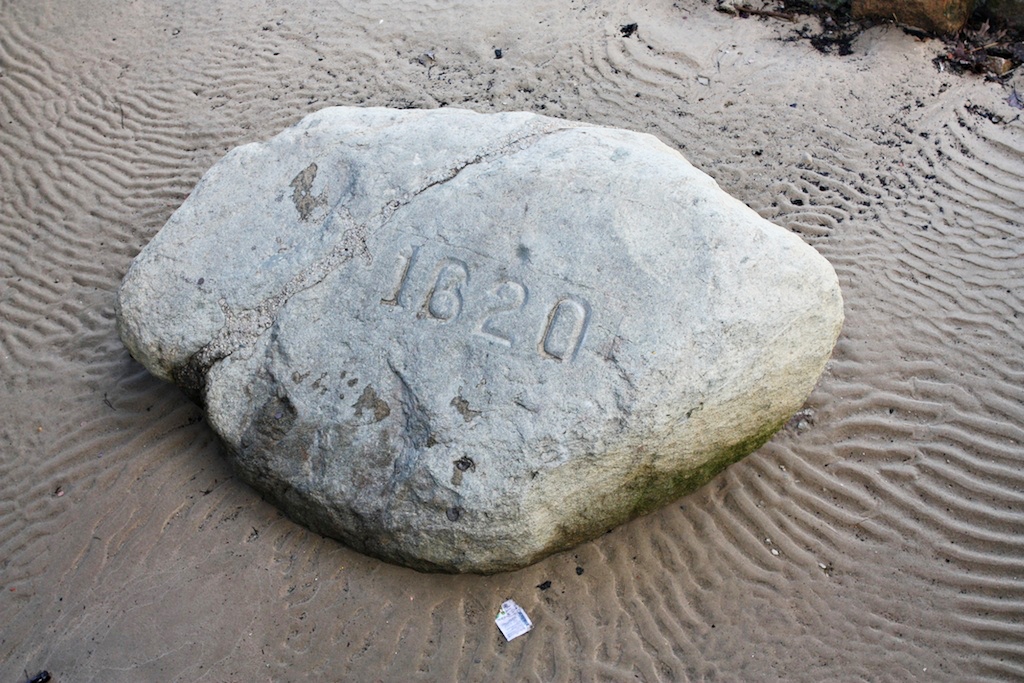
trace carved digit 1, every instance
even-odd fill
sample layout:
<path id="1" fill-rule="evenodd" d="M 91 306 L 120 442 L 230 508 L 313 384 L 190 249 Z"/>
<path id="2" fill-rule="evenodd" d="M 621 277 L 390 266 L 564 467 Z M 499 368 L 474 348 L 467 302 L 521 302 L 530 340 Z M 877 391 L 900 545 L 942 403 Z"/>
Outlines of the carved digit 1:
<path id="1" fill-rule="evenodd" d="M 589 324 L 590 308 L 584 301 L 570 298 L 563 298 L 558 301 L 550 311 L 539 346 L 539 350 L 542 356 L 560 361 L 572 360 L 582 344 Z"/>
<path id="2" fill-rule="evenodd" d="M 398 283 L 392 296 L 386 299 L 381 299 L 380 304 L 401 307 L 401 299 L 406 287 L 409 273 L 416 259 L 420 247 L 412 247 L 410 255 L 401 254 L 399 257 L 401 270 Z"/>
<path id="3" fill-rule="evenodd" d="M 439 270 L 434 285 L 425 299 L 424 306 L 427 314 L 431 317 L 445 322 L 453 320 L 461 313 L 463 302 L 461 290 L 461 285 L 467 283 L 469 278 L 468 268 L 464 263 L 455 259 L 445 259 Z"/>
<path id="4" fill-rule="evenodd" d="M 495 325 L 495 318 L 502 314 L 515 312 L 520 310 L 525 306 L 527 298 L 527 289 L 521 284 L 514 281 L 505 281 L 492 291 L 492 295 L 498 300 L 498 304 L 488 308 L 486 317 L 482 320 L 476 332 L 506 346 L 511 346 L 515 341 L 512 333 L 501 329 Z"/>

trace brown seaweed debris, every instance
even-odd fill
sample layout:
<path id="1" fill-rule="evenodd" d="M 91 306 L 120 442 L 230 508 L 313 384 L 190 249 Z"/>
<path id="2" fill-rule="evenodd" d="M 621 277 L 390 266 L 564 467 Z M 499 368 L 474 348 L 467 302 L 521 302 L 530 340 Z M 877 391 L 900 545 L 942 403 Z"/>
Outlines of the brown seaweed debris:
<path id="1" fill-rule="evenodd" d="M 966 26 L 956 34 L 940 36 L 907 26 L 901 27 L 905 32 L 920 39 L 942 39 L 947 49 L 934 60 L 940 70 L 950 69 L 958 73 L 977 73 L 1001 80 L 1024 62 L 1024 30 L 1009 28 L 986 18 L 979 11 L 974 14 Z M 745 18 L 751 16 L 795 22 L 802 17 L 813 16 L 819 19 L 820 29 L 816 30 L 805 24 L 795 29 L 792 36 L 782 39 L 788 41 L 807 40 L 819 52 L 844 56 L 853 53 L 853 43 L 864 30 L 883 23 L 894 23 L 889 20 L 857 19 L 852 16 L 850 0 L 782 0 L 762 4 L 758 7 L 729 0 L 718 0 L 717 10 Z"/>
<path id="2" fill-rule="evenodd" d="M 1018 30 L 1014 31 L 1006 27 L 994 27 L 989 20 L 981 18 L 975 15 L 964 29 L 956 35 L 946 39 L 947 51 L 937 57 L 934 61 L 941 70 L 948 68 L 958 73 L 969 72 L 985 74 L 990 77 L 1001 79 L 1024 62 L 1024 31 Z"/>
<path id="3" fill-rule="evenodd" d="M 853 53 L 852 43 L 866 29 L 879 23 L 872 19 L 853 19 L 849 0 L 781 0 L 776 3 L 766 3 L 761 7 L 755 7 L 749 4 L 739 4 L 730 0 L 719 0 L 716 10 L 745 18 L 755 16 L 794 22 L 803 17 L 813 16 L 819 19 L 820 29 L 816 30 L 806 24 L 796 28 L 791 36 L 782 39 L 787 42 L 806 40 L 819 52 L 844 56 Z"/>

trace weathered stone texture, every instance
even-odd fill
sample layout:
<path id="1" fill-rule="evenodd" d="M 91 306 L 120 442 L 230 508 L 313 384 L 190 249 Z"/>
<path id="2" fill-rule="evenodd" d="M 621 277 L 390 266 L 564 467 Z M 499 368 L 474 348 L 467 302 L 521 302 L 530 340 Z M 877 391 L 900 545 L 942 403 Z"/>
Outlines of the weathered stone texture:
<path id="1" fill-rule="evenodd" d="M 902 24 L 937 33 L 955 33 L 963 27 L 973 11 L 976 0 L 852 0 L 852 12 L 855 17 L 873 17 L 893 20 Z"/>

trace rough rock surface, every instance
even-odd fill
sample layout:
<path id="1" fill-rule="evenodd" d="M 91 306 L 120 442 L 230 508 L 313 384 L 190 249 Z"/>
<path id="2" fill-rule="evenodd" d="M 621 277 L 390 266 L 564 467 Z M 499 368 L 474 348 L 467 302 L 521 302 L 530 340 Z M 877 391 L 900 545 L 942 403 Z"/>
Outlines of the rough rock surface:
<path id="1" fill-rule="evenodd" d="M 963 28 L 974 8 L 977 0 L 852 0 L 852 12 L 855 17 L 873 17 L 887 19 L 893 19 L 899 23 L 936 33 L 954 33 Z"/>
<path id="2" fill-rule="evenodd" d="M 1018 29 L 1024 29 L 1024 0 L 988 0 L 981 3 L 984 9 L 986 15 L 1005 22 L 1008 26 Z"/>
<path id="3" fill-rule="evenodd" d="M 482 115 L 469 112 L 333 108 L 315 113 L 266 143 L 240 146 L 215 165 L 132 265 L 117 295 L 119 333 L 133 355 L 157 376 L 177 382 L 201 403 L 241 475 L 295 518 L 366 553 L 423 570 L 490 572 L 519 568 L 677 498 L 760 445 L 804 402 L 828 359 L 844 315 L 836 276 L 829 263 L 798 237 L 765 221 L 653 137 L 521 113 Z"/>

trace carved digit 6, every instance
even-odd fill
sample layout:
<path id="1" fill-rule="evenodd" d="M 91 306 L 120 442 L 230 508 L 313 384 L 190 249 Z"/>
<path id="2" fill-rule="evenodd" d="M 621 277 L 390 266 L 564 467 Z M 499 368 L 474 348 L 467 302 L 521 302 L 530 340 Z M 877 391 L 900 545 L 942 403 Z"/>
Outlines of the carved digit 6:
<path id="1" fill-rule="evenodd" d="M 434 285 L 428 294 L 424 302 L 424 307 L 426 314 L 435 319 L 447 322 L 457 318 L 461 312 L 463 304 L 462 285 L 467 283 L 469 278 L 468 267 L 462 262 L 455 259 L 445 259 L 438 272 Z"/>
<path id="2" fill-rule="evenodd" d="M 527 298 L 527 289 L 521 284 L 514 281 L 505 281 L 496 288 L 492 293 L 499 303 L 487 309 L 487 315 L 481 322 L 477 329 L 477 333 L 487 337 L 505 346 L 510 346 L 515 342 L 512 333 L 496 327 L 494 319 L 505 313 L 513 313 L 520 310 L 525 306 Z"/>

